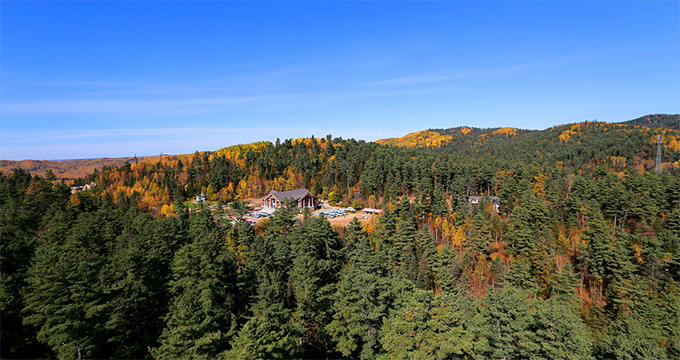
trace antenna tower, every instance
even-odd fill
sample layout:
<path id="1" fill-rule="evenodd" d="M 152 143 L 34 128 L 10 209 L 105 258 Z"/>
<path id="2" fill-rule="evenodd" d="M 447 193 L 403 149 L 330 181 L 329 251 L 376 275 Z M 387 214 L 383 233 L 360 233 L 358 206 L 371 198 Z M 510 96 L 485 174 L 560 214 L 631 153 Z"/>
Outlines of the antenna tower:
<path id="1" fill-rule="evenodd" d="M 661 173 L 662 169 L 661 154 L 661 148 L 662 138 L 659 134 L 656 141 L 657 147 L 656 162 L 656 166 L 655 171 L 657 174 Z"/>

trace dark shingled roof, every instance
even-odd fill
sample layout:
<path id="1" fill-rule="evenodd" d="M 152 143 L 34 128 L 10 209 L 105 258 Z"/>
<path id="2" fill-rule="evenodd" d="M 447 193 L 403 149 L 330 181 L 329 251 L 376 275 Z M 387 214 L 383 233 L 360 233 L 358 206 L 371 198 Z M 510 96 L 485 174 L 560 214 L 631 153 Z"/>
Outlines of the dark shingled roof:
<path id="1" fill-rule="evenodd" d="M 262 199 L 266 198 L 272 194 L 278 200 L 283 202 L 287 198 L 293 197 L 296 202 L 303 198 L 308 194 L 313 197 L 313 195 L 306 189 L 298 189 L 282 192 L 278 192 L 272 189 L 269 194 L 262 198 Z"/>

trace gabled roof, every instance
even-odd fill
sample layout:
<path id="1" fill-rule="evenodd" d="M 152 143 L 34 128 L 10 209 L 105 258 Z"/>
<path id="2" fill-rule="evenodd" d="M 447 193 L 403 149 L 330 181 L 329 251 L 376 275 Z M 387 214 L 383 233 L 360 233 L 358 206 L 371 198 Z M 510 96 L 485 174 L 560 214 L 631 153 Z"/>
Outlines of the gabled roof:
<path id="1" fill-rule="evenodd" d="M 261 199 L 264 199 L 270 196 L 274 196 L 278 200 L 282 202 L 287 198 L 294 198 L 295 201 L 298 201 L 308 195 L 314 197 L 307 189 L 297 189 L 283 192 L 279 192 L 272 189 L 269 194 Z"/>

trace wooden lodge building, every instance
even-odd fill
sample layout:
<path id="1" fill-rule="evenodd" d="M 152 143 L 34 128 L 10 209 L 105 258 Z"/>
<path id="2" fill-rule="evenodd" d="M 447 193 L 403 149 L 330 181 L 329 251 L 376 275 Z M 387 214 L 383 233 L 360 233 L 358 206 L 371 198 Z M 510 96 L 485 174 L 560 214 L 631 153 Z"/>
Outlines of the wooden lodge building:
<path id="1" fill-rule="evenodd" d="M 288 198 L 292 198 L 296 201 L 298 208 L 307 208 L 316 209 L 320 207 L 320 205 L 317 197 L 313 195 L 306 189 L 298 189 L 282 192 L 272 190 L 265 196 L 260 199 L 262 207 L 275 208 L 281 208 L 284 204 L 284 200 Z"/>

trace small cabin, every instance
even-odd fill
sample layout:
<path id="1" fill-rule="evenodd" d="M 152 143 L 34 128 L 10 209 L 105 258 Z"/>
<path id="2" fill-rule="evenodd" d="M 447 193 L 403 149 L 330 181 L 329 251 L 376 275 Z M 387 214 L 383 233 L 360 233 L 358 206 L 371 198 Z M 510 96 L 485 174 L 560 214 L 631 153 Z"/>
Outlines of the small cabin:
<path id="1" fill-rule="evenodd" d="M 494 207 L 497 212 L 501 211 L 500 210 L 500 198 L 498 197 L 486 197 L 490 200 Z M 480 196 L 471 196 L 470 195 L 469 200 L 470 205 L 475 205 L 479 203 L 484 197 Z"/>

